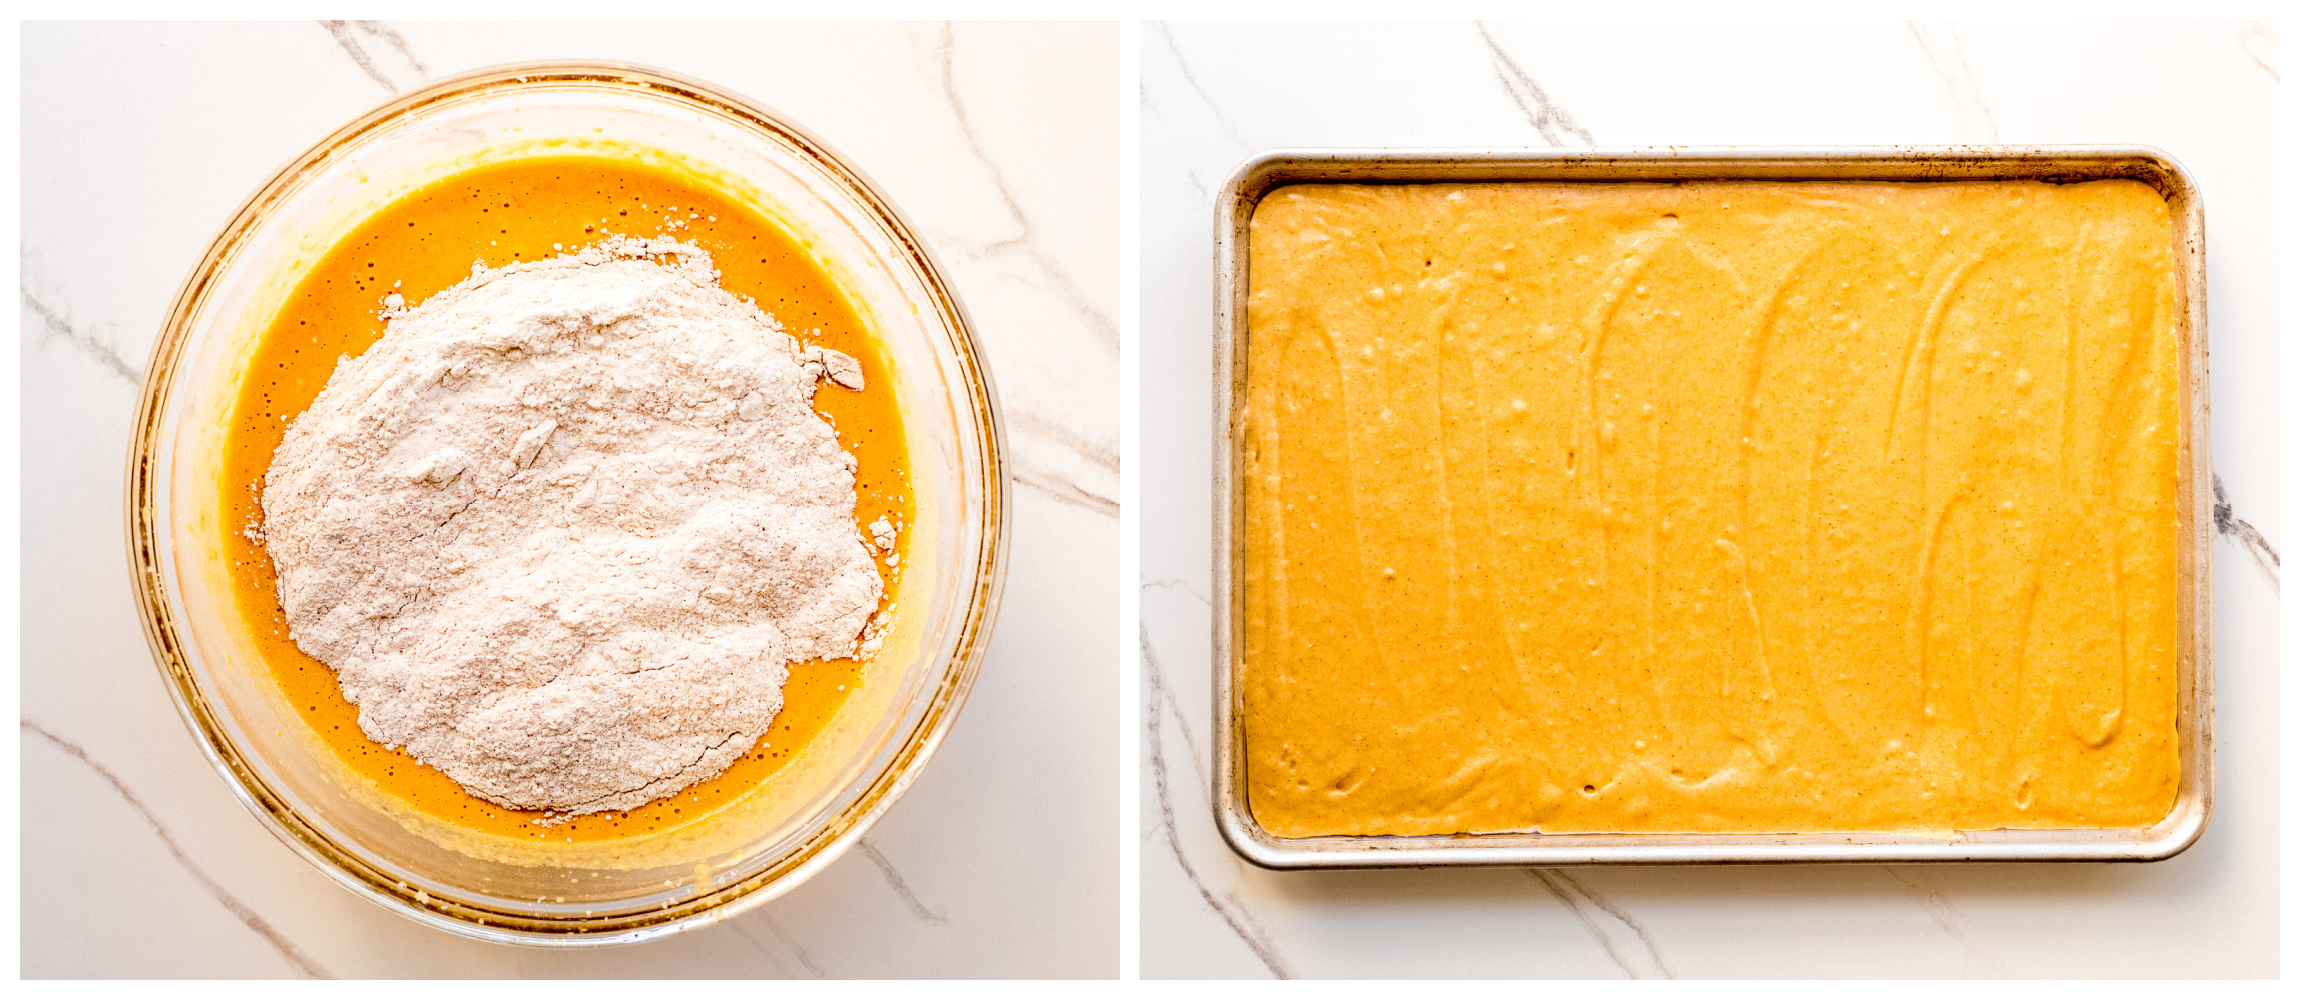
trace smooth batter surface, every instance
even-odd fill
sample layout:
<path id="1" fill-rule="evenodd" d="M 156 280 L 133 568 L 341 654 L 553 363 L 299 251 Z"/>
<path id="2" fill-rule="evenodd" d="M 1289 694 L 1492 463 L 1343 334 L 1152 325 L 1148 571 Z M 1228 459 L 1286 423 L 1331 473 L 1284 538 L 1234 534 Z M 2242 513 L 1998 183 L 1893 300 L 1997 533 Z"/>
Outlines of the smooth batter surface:
<path id="1" fill-rule="evenodd" d="M 1557 184 L 1285 186 L 1264 197 L 1251 224 L 1245 434 L 1243 705 L 1251 811 L 1275 835 L 1643 831 L 1844 831 L 2147 826 L 2176 800 L 2175 489 L 2181 425 L 2170 211 L 2160 195 L 2135 181 L 2102 182 Z"/>
<path id="2" fill-rule="evenodd" d="M 871 339 L 841 290 L 778 225 L 699 181 L 631 159 L 604 155 L 537 156 L 464 171 L 390 205 L 336 245 L 297 288 L 258 346 L 226 443 L 225 523 L 236 526 L 260 521 L 257 492 L 287 423 L 309 406 L 342 356 L 362 353 L 382 334 L 381 299 L 394 291 L 417 303 L 469 276 L 474 259 L 495 267 L 587 246 L 611 232 L 639 236 L 668 235 L 709 249 L 726 290 L 753 298 L 802 342 L 836 349 L 861 361 L 869 391 L 818 392 L 814 406 L 832 420 L 842 446 L 857 457 L 858 524 L 884 517 L 907 527 L 913 516 L 901 423 L 883 350 Z M 543 813 L 508 809 L 472 795 L 433 767 L 365 737 L 331 670 L 289 641 L 271 561 L 262 546 L 235 530 L 224 539 L 234 565 L 237 605 L 270 670 L 308 722 L 348 767 L 419 810 L 451 823 L 487 833 L 549 842 L 609 840 L 662 830 L 696 819 L 773 778 L 832 720 L 860 681 L 865 664 L 851 659 L 792 663 L 781 712 L 765 740 L 717 777 L 640 808 L 542 825 Z M 898 569 L 882 571 L 892 595 Z"/>

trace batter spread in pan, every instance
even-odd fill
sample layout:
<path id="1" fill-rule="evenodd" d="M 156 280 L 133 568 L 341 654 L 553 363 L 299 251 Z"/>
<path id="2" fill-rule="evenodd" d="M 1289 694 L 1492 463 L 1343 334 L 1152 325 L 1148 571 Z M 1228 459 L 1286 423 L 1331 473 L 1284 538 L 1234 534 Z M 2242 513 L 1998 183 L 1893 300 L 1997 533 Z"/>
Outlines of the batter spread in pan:
<path id="1" fill-rule="evenodd" d="M 2081 182 L 1288 185 L 1264 196 L 1251 222 L 1244 450 L 1242 698 L 1251 813 L 1274 835 L 1644 831 L 1880 831 L 2144 827 L 2168 813 L 2177 792 L 2176 483 L 2182 423 L 2171 216 L 2163 196 L 2136 181 Z"/>

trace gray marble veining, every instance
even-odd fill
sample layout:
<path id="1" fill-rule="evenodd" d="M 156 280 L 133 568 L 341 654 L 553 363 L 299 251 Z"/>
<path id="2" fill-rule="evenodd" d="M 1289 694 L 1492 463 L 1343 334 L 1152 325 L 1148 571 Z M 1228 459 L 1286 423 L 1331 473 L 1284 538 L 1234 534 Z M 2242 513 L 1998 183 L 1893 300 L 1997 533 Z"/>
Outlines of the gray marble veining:
<path id="1" fill-rule="evenodd" d="M 1221 109 L 1220 105 L 1192 71 L 1170 24 L 1160 22 L 1150 26 L 1188 88 L 1207 108 L 1225 137 L 1243 153 L 1254 152 L 1256 147 Z"/>
<path id="2" fill-rule="evenodd" d="M 98 762 L 81 746 L 28 719 L 19 719 L 22 731 L 43 740 L 78 762 L 109 785 L 123 801 L 138 813 L 180 868 L 194 878 L 214 900 L 269 945 L 303 977 L 316 979 L 338 978 L 310 956 L 281 930 L 232 893 L 189 857 L 153 811 L 118 774 Z"/>
<path id="3" fill-rule="evenodd" d="M 35 293 L 31 276 L 27 274 L 20 278 L 21 308 L 35 319 L 40 332 L 35 342 L 40 344 L 63 343 L 130 385 L 141 385 L 142 376 L 140 367 L 128 361 L 110 339 L 72 322 L 68 306 Z M 21 252 L 27 263 L 34 254 L 28 249 Z"/>
<path id="4" fill-rule="evenodd" d="M 2276 25 L 2266 22 L 2251 22 L 2238 33 L 2237 43 L 2240 50 L 2258 68 L 2280 82 L 2279 63 L 2279 32 Z"/>
<path id="5" fill-rule="evenodd" d="M 793 974 L 789 964 L 784 961 L 784 957 L 764 942 L 748 926 L 750 921 L 744 918 L 726 921 L 726 926 L 752 948 L 771 962 L 783 978 L 800 978 Z M 803 964 L 799 967 L 807 974 L 806 978 L 825 978 L 819 971 Z"/>
<path id="6" fill-rule="evenodd" d="M 2217 473 L 2213 483 L 2214 502 L 2213 517 L 2217 533 L 2228 537 L 2251 556 L 2255 564 L 2265 576 L 2271 587 L 2279 591 L 2280 558 L 2276 549 L 2263 534 L 2246 521 L 2236 515 Z"/>
<path id="7" fill-rule="evenodd" d="M 1106 517 L 1115 518 L 1118 513 L 1118 501 L 1088 491 L 1069 480 L 1018 469 L 1012 473 L 1011 479 L 1016 484 L 1036 491 L 1055 502 Z"/>
<path id="8" fill-rule="evenodd" d="M 1201 787 L 1208 787 L 1212 779 L 1211 769 L 1195 738 L 1189 721 L 1193 713 L 1180 703 L 1161 669 L 1155 678 L 1157 682 L 1151 691 L 1157 697 L 1151 704 L 1152 708 L 1171 712 L 1175 726 L 1189 760 L 1191 773 Z M 1155 589 L 1166 589 L 1192 597 L 1212 611 L 1212 601 L 1186 582 L 1179 579 L 1165 579 L 1146 582 L 1143 586 L 1145 592 Z M 1152 663 L 1156 662 L 1149 637 L 1146 633 L 1142 638 L 1144 658 Z M 1210 797 L 1206 805 L 1211 808 Z"/>
<path id="9" fill-rule="evenodd" d="M 1561 869 L 1526 869 L 1527 875 L 1538 882 L 1576 918 L 1612 963 L 1631 979 L 1677 978 L 1647 929 L 1627 912 L 1590 888 L 1581 880 Z"/>
<path id="10" fill-rule="evenodd" d="M 1880 866 L 1882 871 L 1907 889 L 1910 897 L 1918 901 L 1937 928 L 1963 945 L 1971 946 L 1963 931 L 1963 925 L 1970 915 L 1950 901 L 1944 889 L 1927 885 L 1917 877 L 1897 866 Z"/>
<path id="11" fill-rule="evenodd" d="M 1597 145 L 1591 133 L 1576 123 L 1569 112 L 1551 100 L 1546 93 L 1506 50 L 1493 35 L 1484 21 L 1475 23 L 1476 32 L 1492 58 L 1495 76 L 1528 122 L 1550 146 L 1565 146 L 1570 138 L 1575 145 L 1591 146 Z"/>
<path id="12" fill-rule="evenodd" d="M 1043 279 L 1043 286 L 1054 292 L 1069 309 L 1076 313 L 1114 358 L 1118 347 L 1118 328 L 1115 319 L 1088 296 L 1066 266 L 1043 247 L 1035 237 L 1035 228 L 997 161 L 986 152 L 954 79 L 955 36 L 949 23 L 945 21 L 931 44 L 940 91 L 973 154 L 989 172 L 992 182 L 1018 230 L 1013 235 L 989 241 L 966 240 L 971 251 L 993 258 L 1011 253 L 1023 256 Z"/>
<path id="13" fill-rule="evenodd" d="M 1161 42 L 1163 52 L 1197 102 L 1211 115 L 1219 130 L 1234 148 L 1238 157 L 1259 151 L 1227 116 L 1213 96 L 1195 76 L 1170 24 L 1159 22 L 1148 26 Z M 1215 180 L 1202 175 L 1195 164 L 1184 167 L 1184 176 L 1198 194 L 1200 205 L 1211 205 Z M 1140 101 L 1145 114 L 1156 114 L 1163 109 L 1148 86 L 1140 88 Z"/>
<path id="14" fill-rule="evenodd" d="M 861 849 L 886 880 L 889 886 L 918 920 L 931 924 L 946 925 L 950 921 L 945 913 L 928 907 L 920 900 L 897 869 L 881 850 L 866 837 L 858 843 Z"/>
<path id="15" fill-rule="evenodd" d="M 1961 39 L 1954 23 L 1909 21 L 1907 26 L 1938 76 L 1958 114 L 1961 126 L 1972 138 L 1995 142 L 2001 138 L 1995 119 L 1966 61 Z"/>
<path id="16" fill-rule="evenodd" d="M 369 20 L 320 20 L 319 24 L 357 66 L 388 93 L 397 93 L 423 81 L 429 74 L 400 32 L 381 22 Z"/>
<path id="17" fill-rule="evenodd" d="M 738 922 L 750 919 L 766 927 L 771 935 L 787 949 L 793 959 L 798 962 L 809 978 L 824 979 L 833 978 L 831 974 L 763 908 L 750 918 L 738 918 Z M 752 937 L 754 945 L 759 943 Z M 751 936 L 745 931 L 746 938 Z"/>
<path id="18" fill-rule="evenodd" d="M 1011 474 L 1017 484 L 1039 491 L 1056 502 L 1113 518 L 1118 514 L 1118 499 L 1085 484 L 1090 479 L 1099 487 L 1115 486 L 1120 462 L 1115 442 L 1078 432 L 1063 422 L 1046 415 L 1042 408 L 1031 406 L 1027 397 L 1003 411 L 1011 440 L 1019 439 L 1025 446 L 1015 457 Z M 1054 453 L 1051 462 L 1046 452 Z"/>
<path id="19" fill-rule="evenodd" d="M 957 37 L 947 21 L 917 39 L 931 59 L 931 78 L 969 153 L 985 171 L 1012 229 L 992 238 L 936 230 L 929 235 L 939 247 L 998 267 L 1053 296 L 1114 360 L 1116 356 L 1118 329 L 1115 318 L 1089 296 L 1066 265 L 1044 245 L 1039 229 L 1008 179 L 1008 172 L 989 151 L 972 118 L 956 78 Z M 1009 434 L 1023 445 L 1011 457 L 1013 481 L 1060 503 L 1114 518 L 1119 505 L 1113 494 L 1120 462 L 1114 440 L 1084 433 L 1056 415 L 1057 408 L 1015 382 L 1002 387 Z"/>
<path id="20" fill-rule="evenodd" d="M 1235 892 L 1217 893 L 1198 872 L 1184 847 L 1178 826 L 1171 779 L 1163 745 L 1164 724 L 1169 717 L 1185 728 L 1187 718 L 1169 692 L 1163 670 L 1145 627 L 1139 639 L 1144 680 L 1148 690 L 1146 699 L 1147 759 L 1157 800 L 1159 830 L 1176 865 L 1208 906 L 1277 980 L 1295 978 L 1266 930 L 1257 923 Z M 1210 803 L 1196 802 L 1192 806 L 1211 810 Z M 1193 783 L 1204 789 L 1202 780 Z"/>

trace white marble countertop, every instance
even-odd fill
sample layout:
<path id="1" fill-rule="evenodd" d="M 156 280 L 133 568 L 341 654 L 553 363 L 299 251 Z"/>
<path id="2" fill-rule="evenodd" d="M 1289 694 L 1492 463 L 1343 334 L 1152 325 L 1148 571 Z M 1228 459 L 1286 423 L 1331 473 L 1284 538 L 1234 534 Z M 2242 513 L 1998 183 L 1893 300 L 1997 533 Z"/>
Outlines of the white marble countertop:
<path id="1" fill-rule="evenodd" d="M 1117 27 L 1112 25 L 396 24 L 28 24 L 21 29 L 22 133 L 22 820 L 21 971 L 26 977 L 79 976 L 1106 976 L 1117 972 L 1117 582 Z M 338 887 L 264 831 L 208 766 L 161 686 L 131 599 L 123 534 L 123 471 L 142 365 L 173 294 L 218 228 L 275 168 L 398 89 L 480 66 L 546 58 L 604 58 L 658 66 L 717 83 L 791 115 L 863 167 L 931 240 L 978 324 L 1006 408 L 1016 489 L 1009 577 L 989 656 L 962 716 L 920 779 L 856 849 L 797 890 L 728 921 L 640 946 L 568 952 L 485 945 L 428 929 Z"/>
<path id="2" fill-rule="evenodd" d="M 1947 25 L 1445 24 L 1182 24 L 1143 26 L 1140 93 L 1142 218 L 1142 632 L 1144 684 L 1141 961 L 1143 976 L 1453 977 L 1458 976 L 2275 976 L 2278 940 L 2278 591 L 2272 543 L 2278 538 L 2278 31 L 2248 24 Z M 1212 194 L 1246 156 L 1285 146 L 1795 145 L 1997 143 L 2151 144 L 2173 153 L 2198 179 L 2207 212 L 2213 459 L 2231 509 L 2214 552 L 2218 765 L 2217 811 L 2200 843 L 2175 859 L 2146 865 L 1999 865 L 1338 872 L 1267 872 L 1240 862 L 1216 834 L 1209 805 Z"/>

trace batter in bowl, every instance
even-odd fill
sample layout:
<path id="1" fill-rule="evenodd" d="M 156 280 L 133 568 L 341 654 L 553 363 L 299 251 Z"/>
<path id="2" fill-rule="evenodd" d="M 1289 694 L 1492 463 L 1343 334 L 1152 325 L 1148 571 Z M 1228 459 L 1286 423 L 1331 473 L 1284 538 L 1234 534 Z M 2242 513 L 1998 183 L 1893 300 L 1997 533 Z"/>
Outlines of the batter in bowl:
<path id="1" fill-rule="evenodd" d="M 698 178 L 604 146 L 594 152 L 520 157 L 459 171 L 385 206 L 325 253 L 277 313 L 248 365 L 227 446 L 228 473 L 220 484 L 229 527 L 261 525 L 261 485 L 290 421 L 308 408 L 343 356 L 363 354 L 385 329 L 380 311 L 395 302 L 423 302 L 471 276 L 474 260 L 497 269 L 598 244 L 612 233 L 675 238 L 709 251 L 723 288 L 756 301 L 801 340 L 854 358 L 863 370 L 856 381 L 875 390 L 823 392 L 812 398 L 856 463 L 856 523 L 889 528 L 875 546 L 889 557 L 881 574 L 892 591 L 912 509 L 905 447 L 885 355 L 836 281 L 780 226 Z M 483 799 L 405 751 L 370 739 L 331 669 L 296 645 L 281 609 L 275 566 L 256 535 L 234 530 L 223 540 L 233 559 L 236 604 L 265 665 L 318 736 L 349 770 L 398 802 L 436 820 L 489 835 L 553 843 L 613 840 L 667 830 L 706 816 L 773 779 L 836 722 L 850 692 L 860 687 L 868 656 L 793 662 L 771 730 L 716 776 L 646 804 L 568 818 Z"/>

